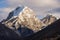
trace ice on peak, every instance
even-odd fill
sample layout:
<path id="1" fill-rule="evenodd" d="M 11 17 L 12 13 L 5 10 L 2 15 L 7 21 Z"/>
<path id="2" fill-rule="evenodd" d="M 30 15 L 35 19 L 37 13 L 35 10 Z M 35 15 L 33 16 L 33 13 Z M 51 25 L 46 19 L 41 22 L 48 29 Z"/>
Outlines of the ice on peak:
<path id="1" fill-rule="evenodd" d="M 27 11 L 29 12 L 30 11 L 31 12 L 32 10 L 26 6 L 19 6 L 16 9 L 11 12 L 10 12 L 8 16 L 7 19 L 13 18 L 12 17 L 14 17 L 14 16 L 20 16 L 21 14 Z M 30 10 L 28 11 L 28 10 Z M 27 10 L 26 9 L 27 9 Z M 25 13 L 26 14 L 26 13 Z"/>
<path id="2" fill-rule="evenodd" d="M 18 14 L 21 15 L 22 13 L 26 13 L 26 14 L 30 12 L 33 12 L 34 11 L 29 8 L 26 5 L 23 10 Z M 26 13 L 26 12 L 28 12 Z"/>
<path id="3" fill-rule="evenodd" d="M 19 15 L 19 13 L 25 8 L 23 7 L 17 7 L 14 11 L 13 16 L 15 16 Z"/>
<path id="4" fill-rule="evenodd" d="M 56 14 L 48 14 L 51 15 L 57 18 L 58 20 L 60 17 Z"/>
<path id="5" fill-rule="evenodd" d="M 17 7 L 14 11 L 13 16 L 18 16 L 19 15 L 27 9 L 29 9 L 31 12 L 32 10 L 26 6 L 21 6 Z"/>

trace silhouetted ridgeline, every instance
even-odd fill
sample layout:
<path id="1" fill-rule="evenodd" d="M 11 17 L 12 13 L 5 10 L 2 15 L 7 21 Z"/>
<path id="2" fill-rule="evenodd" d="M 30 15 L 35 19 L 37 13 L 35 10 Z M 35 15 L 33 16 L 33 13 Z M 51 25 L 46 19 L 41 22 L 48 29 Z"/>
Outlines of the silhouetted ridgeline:
<path id="1" fill-rule="evenodd" d="M 20 38 L 21 37 L 17 34 L 15 34 L 17 33 L 12 30 L 8 28 L 4 25 L 0 23 L 0 40 L 19 40 Z"/>
<path id="2" fill-rule="evenodd" d="M 58 40 L 56 39 L 60 40 L 60 39 L 56 38 L 58 39 L 54 38 L 58 36 L 56 35 L 60 35 L 60 19 L 58 20 L 45 28 L 38 32 L 32 35 L 25 38 L 23 39 L 28 40 L 51 40 L 49 39 L 54 40 Z"/>
<path id="3" fill-rule="evenodd" d="M 24 29 L 24 30 L 23 34 L 21 31 L 23 30 L 20 29 L 16 30 L 14 30 L 10 29 L 3 24 L 2 25 L 0 21 L 0 40 L 22 40 L 22 36 L 23 37 L 27 36 L 33 33 L 33 31 L 25 27 L 21 29 Z"/>
<path id="4" fill-rule="evenodd" d="M 60 35 L 60 19 L 58 20 L 45 28 L 38 32 L 32 35 L 22 38 L 14 31 L 6 27 L 4 27 L 6 26 L 0 23 L 0 40 L 50 40 L 50 39 L 53 40 L 57 40 L 58 39 L 59 40 L 58 38 L 57 34 L 58 35 Z M 51 38 L 52 38 L 52 39 L 51 39 Z"/>

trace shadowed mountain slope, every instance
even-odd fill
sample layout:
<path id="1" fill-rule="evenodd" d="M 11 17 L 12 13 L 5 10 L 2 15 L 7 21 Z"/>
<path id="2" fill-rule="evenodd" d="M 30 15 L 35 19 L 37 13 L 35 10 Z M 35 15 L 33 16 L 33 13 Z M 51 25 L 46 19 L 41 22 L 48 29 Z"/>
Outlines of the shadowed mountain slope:
<path id="1" fill-rule="evenodd" d="M 46 39 L 56 37 L 58 35 L 60 35 L 60 19 L 56 21 L 50 25 L 38 32 L 32 35 L 25 38 L 23 39 L 26 40 L 46 40 L 43 38 L 48 38 Z"/>
<path id="2" fill-rule="evenodd" d="M 0 23 L 0 40 L 19 40 L 20 38 L 20 37 L 17 33 L 12 30 L 8 28 L 4 25 Z"/>

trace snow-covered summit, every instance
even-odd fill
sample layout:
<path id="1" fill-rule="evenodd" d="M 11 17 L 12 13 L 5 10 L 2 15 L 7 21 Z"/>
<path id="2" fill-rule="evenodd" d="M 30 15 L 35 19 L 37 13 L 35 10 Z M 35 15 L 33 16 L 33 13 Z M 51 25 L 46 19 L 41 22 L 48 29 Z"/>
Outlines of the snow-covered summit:
<path id="1" fill-rule="evenodd" d="M 46 23 L 44 24 L 49 25 L 57 20 L 57 19 L 54 15 L 48 14 L 47 16 L 42 19 L 43 23 Z"/>
<path id="2" fill-rule="evenodd" d="M 55 13 L 53 14 L 54 13 L 48 15 L 52 15 L 55 16 L 58 20 L 60 18 L 59 14 L 60 16 L 60 14 L 57 13 L 56 15 Z"/>
<path id="3" fill-rule="evenodd" d="M 8 17 L 6 18 L 9 19 L 12 17 L 15 17 L 19 15 L 27 8 L 29 8 L 27 6 L 23 7 L 25 6 L 18 6 L 16 9 L 9 13 Z"/>
<path id="4" fill-rule="evenodd" d="M 24 7 L 17 7 L 16 9 L 9 13 L 9 14 L 6 21 L 3 22 L 3 24 L 4 24 L 10 28 L 16 27 L 15 28 L 17 29 L 22 26 L 19 25 L 23 25 L 23 26 L 28 28 L 34 31 L 39 31 L 40 30 L 42 26 L 42 21 L 41 23 L 40 19 L 37 18 L 33 10 L 26 6 Z"/>

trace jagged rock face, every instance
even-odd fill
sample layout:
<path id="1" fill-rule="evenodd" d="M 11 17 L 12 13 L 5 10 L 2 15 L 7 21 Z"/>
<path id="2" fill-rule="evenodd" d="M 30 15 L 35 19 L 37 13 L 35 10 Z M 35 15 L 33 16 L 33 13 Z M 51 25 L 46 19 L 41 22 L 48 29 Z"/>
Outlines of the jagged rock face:
<path id="1" fill-rule="evenodd" d="M 31 8 L 25 7 L 23 9 L 19 10 L 21 8 L 20 6 L 17 10 L 19 11 L 17 12 L 16 10 L 16 13 L 14 9 L 13 13 L 12 11 L 11 15 L 9 14 L 10 16 L 12 15 L 13 16 L 11 17 L 9 19 L 9 15 L 7 19 L 7 20 L 2 23 L 4 24 L 10 28 L 16 27 L 14 28 L 18 29 L 20 27 L 26 27 L 34 31 L 39 31 L 40 30 L 42 26 L 42 22 L 37 18 L 33 11 L 34 10 L 29 9 Z M 16 16 L 14 16 L 12 14 L 14 14 L 18 13 L 18 15 Z M 21 10 L 22 10 L 22 11 L 21 12 Z"/>
<path id="2" fill-rule="evenodd" d="M 42 19 L 42 22 L 47 25 L 49 25 L 57 20 L 58 19 L 54 16 L 52 15 L 48 15 Z"/>

